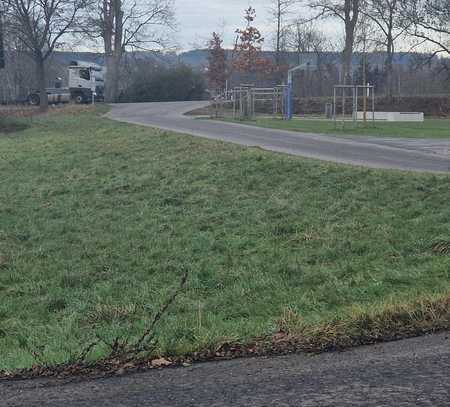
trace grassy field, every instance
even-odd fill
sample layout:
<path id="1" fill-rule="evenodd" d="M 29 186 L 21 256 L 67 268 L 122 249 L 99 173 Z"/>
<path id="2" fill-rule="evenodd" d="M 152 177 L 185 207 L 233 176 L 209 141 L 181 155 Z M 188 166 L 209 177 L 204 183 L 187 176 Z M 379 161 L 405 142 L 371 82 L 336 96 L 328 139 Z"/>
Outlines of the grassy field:
<path id="1" fill-rule="evenodd" d="M 450 289 L 450 255 L 434 248 L 446 247 L 450 239 L 450 177 L 374 170 L 330 164 L 114 122 L 88 111 L 81 113 L 52 115 L 34 119 L 29 129 L 0 136 L 0 370 L 27 367 L 35 363 L 57 363 L 69 360 L 98 335 L 107 339 L 138 336 L 187 270 L 190 276 L 186 287 L 158 328 L 160 354 L 181 354 L 233 339 L 246 340 L 276 331 L 282 316 L 297 314 L 309 324 L 318 324 L 357 309 L 368 310 L 385 303 L 406 302 L 423 295 L 445 294 Z M 92 351 L 91 358 L 101 358 L 107 350 L 101 346 Z"/>
<path id="2" fill-rule="evenodd" d="M 389 123 L 377 122 L 374 124 L 369 122 L 365 128 L 361 122 L 355 129 L 352 122 L 346 122 L 343 127 L 342 120 L 338 122 L 336 127 L 333 121 L 306 119 L 300 119 L 296 118 L 290 121 L 271 118 L 260 118 L 250 121 L 235 121 L 245 124 L 249 124 L 267 128 L 279 129 L 303 132 L 336 135 L 342 136 L 351 135 L 386 137 L 421 138 L 450 138 L 450 119 L 427 119 L 422 123 L 410 123 L 404 122 L 400 123 Z"/>

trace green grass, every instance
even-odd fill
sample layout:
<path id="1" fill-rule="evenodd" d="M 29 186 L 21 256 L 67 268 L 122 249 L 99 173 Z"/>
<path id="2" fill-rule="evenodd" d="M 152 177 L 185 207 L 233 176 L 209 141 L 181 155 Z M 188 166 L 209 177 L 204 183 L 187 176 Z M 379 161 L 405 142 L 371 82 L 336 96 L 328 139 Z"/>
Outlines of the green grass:
<path id="1" fill-rule="evenodd" d="M 450 177 L 365 169 L 324 163 L 110 121 L 90 111 L 81 114 L 53 115 L 34 120 L 31 129 L 0 136 L 0 370 L 26 367 L 36 363 L 32 353 L 39 355 L 38 363 L 57 363 L 69 360 L 97 335 L 107 339 L 121 336 L 137 337 L 177 284 L 185 269 L 189 271 L 188 284 L 158 329 L 161 354 L 181 354 L 232 339 L 245 340 L 275 331 L 278 319 L 289 309 L 310 324 L 317 324 L 352 311 L 355 306 L 369 310 L 384 303 L 410 301 L 418 296 L 445 293 L 450 287 L 450 255 L 431 250 L 435 243 L 450 241 Z M 101 347 L 94 350 L 91 358 L 101 357 L 107 350 Z"/>
<path id="2" fill-rule="evenodd" d="M 355 129 L 352 122 L 345 122 L 344 127 L 342 121 L 338 121 L 336 127 L 333 121 L 306 119 L 294 119 L 289 121 L 271 118 L 258 118 L 257 120 L 247 121 L 235 121 L 240 123 L 254 125 L 266 128 L 281 129 L 302 132 L 326 134 L 343 136 L 350 135 L 385 137 L 420 138 L 446 138 L 450 139 L 450 119 L 427 119 L 422 123 L 409 123 L 405 122 L 391 123 L 378 122 L 374 123 L 369 122 L 365 128 L 360 122 Z"/>

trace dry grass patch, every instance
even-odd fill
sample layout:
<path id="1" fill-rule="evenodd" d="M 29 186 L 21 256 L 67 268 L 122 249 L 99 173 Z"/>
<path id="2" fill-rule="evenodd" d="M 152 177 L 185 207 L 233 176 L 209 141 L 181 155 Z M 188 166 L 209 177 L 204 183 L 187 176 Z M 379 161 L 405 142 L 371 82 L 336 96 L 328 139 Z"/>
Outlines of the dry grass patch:
<path id="1" fill-rule="evenodd" d="M 288 309 L 278 323 L 280 332 L 277 337 L 292 344 L 300 350 L 318 352 L 342 349 L 362 345 L 411 337 L 433 332 L 450 329 L 450 293 L 445 295 L 436 297 L 423 297 L 411 303 L 396 303 L 385 305 L 381 305 L 370 311 L 359 308 L 353 308 L 348 316 L 336 318 L 326 324 L 314 325 L 307 324 L 299 314 Z"/>
<path id="2" fill-rule="evenodd" d="M 443 241 L 443 240 L 438 242 L 433 245 L 432 250 L 434 253 L 443 255 L 450 254 L 450 241 Z"/>

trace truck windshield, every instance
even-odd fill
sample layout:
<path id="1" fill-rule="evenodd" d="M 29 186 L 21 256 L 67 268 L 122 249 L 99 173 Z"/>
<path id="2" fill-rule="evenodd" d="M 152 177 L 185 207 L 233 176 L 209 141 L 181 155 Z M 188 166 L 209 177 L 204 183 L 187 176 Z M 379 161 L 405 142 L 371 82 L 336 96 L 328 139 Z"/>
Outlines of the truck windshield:
<path id="1" fill-rule="evenodd" d="M 87 80 L 90 80 L 90 73 L 89 69 L 80 69 L 79 74 L 80 78 Z"/>

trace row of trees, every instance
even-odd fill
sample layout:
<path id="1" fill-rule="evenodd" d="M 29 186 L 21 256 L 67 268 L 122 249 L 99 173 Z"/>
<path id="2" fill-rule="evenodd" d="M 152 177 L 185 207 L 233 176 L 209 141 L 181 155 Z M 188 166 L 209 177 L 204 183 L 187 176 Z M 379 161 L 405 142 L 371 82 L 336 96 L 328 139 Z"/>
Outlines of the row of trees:
<path id="1" fill-rule="evenodd" d="M 209 45 L 210 51 L 209 77 L 211 89 L 223 89 L 231 71 L 239 75 L 239 81 L 246 81 L 258 74 L 270 74 L 279 82 L 284 75 L 289 63 L 285 57 L 286 51 L 296 51 L 299 56 L 304 53 L 316 53 L 323 60 L 323 52 L 329 50 L 342 50 L 340 80 L 345 84 L 353 80 L 353 57 L 356 50 L 365 53 L 370 49 L 382 49 L 386 52 L 385 70 L 388 86 L 388 93 L 392 94 L 394 83 L 393 59 L 399 42 L 431 51 L 431 56 L 440 55 L 449 56 L 450 40 L 450 0 L 273 0 L 274 40 L 275 59 L 265 58 L 261 50 L 265 40 L 255 24 L 255 10 L 250 6 L 245 12 L 245 26 L 237 31 L 231 61 L 227 60 L 221 37 L 215 33 Z M 119 82 L 120 71 L 125 52 L 132 50 L 162 49 L 167 46 L 170 33 L 175 25 L 172 0 L 0 0 L 0 36 L 5 31 L 5 40 L 11 48 L 32 58 L 34 62 L 35 74 L 42 96 L 41 109 L 47 109 L 45 86 L 48 73 L 48 61 L 55 50 L 82 43 L 84 46 L 101 48 L 104 52 L 107 71 L 105 99 L 110 102 L 117 101 L 120 95 Z M 318 20 L 340 21 L 344 34 L 342 43 L 330 40 L 316 28 Z M 333 67 L 335 61 L 322 61 L 331 77 L 335 74 Z M 310 17 L 300 16 L 307 7 Z M 2 62 L 0 51 L 0 67 Z"/>
<path id="2" fill-rule="evenodd" d="M 341 83 L 351 83 L 354 79 L 354 66 L 353 62 L 355 51 L 365 54 L 370 50 L 383 50 L 386 56 L 384 66 L 386 93 L 392 95 L 396 85 L 394 79 L 394 56 L 399 44 L 408 45 L 410 50 L 424 50 L 428 52 L 428 61 L 437 55 L 450 56 L 450 0 L 274 0 L 272 11 L 275 35 L 274 47 L 275 53 L 272 70 L 276 72 L 286 71 L 286 51 L 296 51 L 299 56 L 306 53 L 322 54 L 326 51 L 341 49 L 341 66 L 340 79 Z M 234 51 L 238 58 L 234 56 L 231 65 L 234 70 L 242 70 L 242 64 L 234 62 L 235 58 L 239 61 L 240 50 L 245 49 L 247 71 L 254 71 L 262 64 L 257 62 L 261 44 L 263 40 L 253 35 L 256 29 L 249 24 L 247 10 L 246 15 L 247 25 L 246 38 L 239 29 Z M 221 38 L 215 33 L 210 44 L 210 67 L 209 74 L 211 86 L 215 87 L 223 82 L 226 75 L 225 63 L 216 55 L 221 55 Z M 326 36 L 316 28 L 320 20 L 339 22 L 343 28 L 342 42 L 327 40 Z M 305 8 L 310 10 L 309 17 L 298 17 Z M 254 21 L 254 10 L 250 8 L 253 18 L 250 22 Z"/>
<path id="3" fill-rule="evenodd" d="M 393 68 L 393 58 L 398 40 L 407 40 L 415 42 L 415 46 L 425 42 L 433 44 L 435 54 L 445 52 L 449 55 L 450 35 L 450 0 L 312 0 L 307 5 L 318 13 L 313 18 L 338 19 L 344 24 L 344 46 L 342 59 L 343 73 L 343 83 L 351 82 L 352 55 L 358 42 L 363 44 L 363 51 L 366 52 L 367 43 L 372 42 L 377 46 L 384 47 L 386 54 L 386 70 L 389 93 L 392 94 L 393 86 L 392 78 Z"/>
<path id="4" fill-rule="evenodd" d="M 92 46 L 102 46 L 105 56 L 105 63 L 107 70 L 105 99 L 110 102 L 117 101 L 119 94 L 119 68 L 126 49 L 144 49 L 162 47 L 166 44 L 168 31 L 174 28 L 174 20 L 172 0 L 142 0 L 138 2 L 131 0 L 0 0 L 5 32 L 8 36 L 7 40 L 14 43 L 18 48 L 26 52 L 34 61 L 36 76 L 41 97 L 41 109 L 45 110 L 49 107 L 46 92 L 46 62 L 55 50 L 66 45 L 64 41 L 70 38 L 71 43 L 77 38 Z"/>

